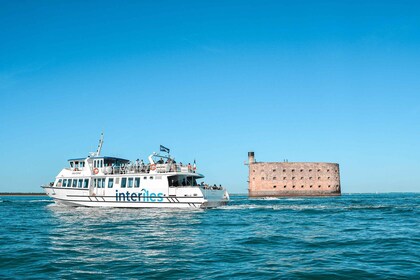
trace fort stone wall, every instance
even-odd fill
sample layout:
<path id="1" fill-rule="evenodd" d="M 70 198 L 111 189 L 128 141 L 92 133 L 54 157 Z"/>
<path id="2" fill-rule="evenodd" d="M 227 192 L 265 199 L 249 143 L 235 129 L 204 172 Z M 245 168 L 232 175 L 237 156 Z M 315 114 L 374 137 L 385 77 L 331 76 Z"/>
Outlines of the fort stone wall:
<path id="1" fill-rule="evenodd" d="M 335 163 L 309 162 L 255 162 L 254 157 L 254 152 L 249 152 L 249 185 L 248 189 L 250 197 L 283 196 L 336 196 L 341 195 L 340 175 L 339 164 Z"/>

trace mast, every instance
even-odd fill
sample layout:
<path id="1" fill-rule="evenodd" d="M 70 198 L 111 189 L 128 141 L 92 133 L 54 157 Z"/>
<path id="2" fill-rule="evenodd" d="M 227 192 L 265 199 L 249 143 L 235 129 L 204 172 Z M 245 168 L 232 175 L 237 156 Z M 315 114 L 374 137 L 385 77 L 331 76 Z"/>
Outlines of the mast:
<path id="1" fill-rule="evenodd" d="M 96 157 L 100 156 L 100 154 L 103 144 L 103 142 L 104 136 L 102 131 L 98 146 L 96 152 L 90 152 L 89 155 L 91 157 Z"/>
<path id="2" fill-rule="evenodd" d="M 95 154 L 95 156 L 99 156 L 102 148 L 104 136 L 102 131 L 98 146 L 97 150 Z"/>

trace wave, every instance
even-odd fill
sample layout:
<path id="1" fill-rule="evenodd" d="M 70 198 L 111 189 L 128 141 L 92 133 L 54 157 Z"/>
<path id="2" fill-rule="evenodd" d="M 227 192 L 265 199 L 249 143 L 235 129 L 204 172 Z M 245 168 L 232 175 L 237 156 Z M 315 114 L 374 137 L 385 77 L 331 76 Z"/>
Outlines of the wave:
<path id="1" fill-rule="evenodd" d="M 48 202 L 53 203 L 54 201 L 50 199 L 42 199 L 38 200 L 32 200 L 26 201 L 31 203 L 38 202 Z"/>

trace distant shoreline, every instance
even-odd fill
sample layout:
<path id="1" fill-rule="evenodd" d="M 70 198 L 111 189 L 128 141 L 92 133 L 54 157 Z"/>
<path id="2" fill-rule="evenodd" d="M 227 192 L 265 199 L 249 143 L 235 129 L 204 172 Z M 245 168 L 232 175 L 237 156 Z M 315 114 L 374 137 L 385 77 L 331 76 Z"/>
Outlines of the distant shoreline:
<path id="1" fill-rule="evenodd" d="M 0 193 L 0 196 L 46 196 L 46 194 L 44 193 L 18 193 L 12 192 L 9 192 L 5 193 Z"/>

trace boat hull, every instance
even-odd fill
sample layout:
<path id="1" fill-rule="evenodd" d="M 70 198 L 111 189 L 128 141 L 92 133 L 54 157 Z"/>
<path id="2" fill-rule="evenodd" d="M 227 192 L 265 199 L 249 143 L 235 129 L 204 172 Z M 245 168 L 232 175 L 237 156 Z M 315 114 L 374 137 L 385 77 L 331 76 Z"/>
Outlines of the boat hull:
<path id="1" fill-rule="evenodd" d="M 46 194 L 53 199 L 57 204 L 62 205 L 76 207 L 95 207 L 128 208 L 187 208 L 194 209 L 213 208 L 225 205 L 229 202 L 229 194 L 224 190 L 218 190 L 204 191 L 201 196 L 185 196 L 165 195 L 158 198 L 156 197 L 146 196 L 131 198 L 129 196 L 122 198 L 117 195 L 108 196 L 106 195 L 89 195 L 87 191 L 76 189 L 71 193 L 66 189 L 51 187 L 44 187 Z"/>

